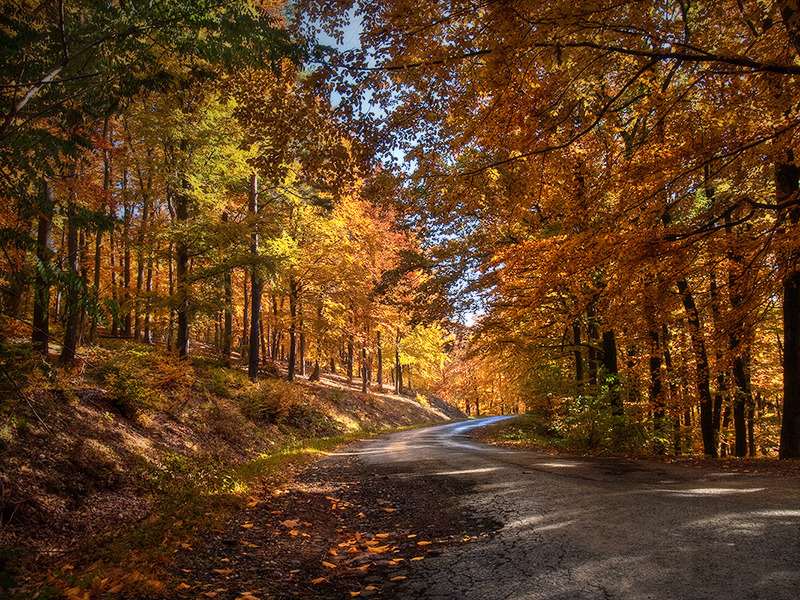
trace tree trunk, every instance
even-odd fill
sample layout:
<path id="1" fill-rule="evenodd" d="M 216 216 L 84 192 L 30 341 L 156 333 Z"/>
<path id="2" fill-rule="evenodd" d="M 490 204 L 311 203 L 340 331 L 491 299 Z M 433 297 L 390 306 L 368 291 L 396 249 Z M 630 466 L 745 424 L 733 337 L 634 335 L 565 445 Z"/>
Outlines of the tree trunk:
<path id="1" fill-rule="evenodd" d="M 362 381 L 362 392 L 367 394 L 368 390 L 369 372 L 367 364 L 367 351 L 366 346 L 362 346 L 361 361 L 362 365 L 361 369 Z"/>
<path id="2" fill-rule="evenodd" d="M 381 392 L 383 391 L 383 357 L 382 352 L 381 333 L 379 330 L 376 335 L 377 339 L 376 341 L 377 347 L 377 377 L 378 391 Z"/>
<path id="3" fill-rule="evenodd" d="M 619 416 L 623 414 L 623 404 L 620 392 L 616 344 L 614 330 L 603 331 L 602 337 L 603 351 L 603 365 L 610 396 L 609 403 L 612 409 L 612 414 Z"/>
<path id="4" fill-rule="evenodd" d="M 581 344 L 581 329 L 579 321 L 576 320 L 573 324 L 573 338 L 575 369 L 576 393 L 580 394 L 583 388 L 584 372 L 583 355 L 580 344 Z"/>
<path id="5" fill-rule="evenodd" d="M 243 359 L 248 355 L 249 333 L 249 322 L 248 313 L 249 309 L 248 286 L 247 276 L 243 277 L 243 307 L 242 320 L 243 330 L 242 339 L 240 344 L 241 350 L 241 358 Z"/>
<path id="6" fill-rule="evenodd" d="M 261 302 L 263 281 L 257 261 L 258 255 L 258 234 L 256 224 L 257 215 L 259 210 L 258 185 L 258 176 L 254 172 L 251 176 L 249 195 L 249 210 L 253 219 L 253 229 L 251 235 L 251 257 L 253 261 L 251 269 L 251 307 L 249 353 L 248 358 L 248 373 L 251 380 L 255 381 L 258 375 L 259 357 L 259 341 L 261 317 Z"/>
<path id="7" fill-rule="evenodd" d="M 188 240 L 182 235 L 176 245 L 176 261 L 177 323 L 176 346 L 180 357 L 188 356 L 189 352 L 189 282 L 188 278 L 189 264 L 189 249 Z M 185 191 L 187 184 L 184 183 L 182 192 L 176 196 L 176 218 L 179 223 L 188 222 L 189 198 Z"/>
<path id="8" fill-rule="evenodd" d="M 800 459 L 800 269 L 797 264 L 800 257 L 800 250 L 793 248 L 781 260 L 789 267 L 783 283 L 783 323 L 784 327 L 783 362 L 784 398 L 779 453 L 781 459 Z M 778 164 L 776 168 L 776 200 L 778 204 L 789 201 L 800 190 L 800 168 L 795 164 L 793 152 L 789 151 L 784 162 Z M 796 227 L 800 217 L 800 211 L 796 204 L 784 212 L 788 227 Z M 793 24 L 797 25 L 800 13 L 793 11 L 790 16 Z M 782 12 L 789 10 L 787 6 L 792 3 L 783 2 Z M 795 28 L 795 40 L 799 39 Z"/>
<path id="9" fill-rule="evenodd" d="M 402 373 L 402 369 L 399 352 L 400 334 L 400 330 L 398 329 L 396 338 L 395 353 L 395 392 L 400 396 L 403 392 Z"/>
<path id="10" fill-rule="evenodd" d="M 289 355 L 287 380 L 294 381 L 296 365 L 296 344 L 297 330 L 296 326 L 297 314 L 297 306 L 299 290 L 299 286 L 291 275 L 289 278 L 289 295 L 290 313 L 289 342 Z"/>
<path id="11" fill-rule="evenodd" d="M 351 384 L 353 383 L 354 374 L 354 370 L 353 366 L 354 358 L 353 335 L 352 334 L 348 336 L 347 353 L 347 373 L 348 383 Z"/>
<path id="12" fill-rule="evenodd" d="M 81 287 L 79 254 L 80 250 L 79 241 L 79 229 L 76 206 L 76 192 L 72 188 L 69 193 L 70 200 L 68 204 L 66 225 L 68 229 L 67 236 L 67 258 L 66 263 L 69 279 L 67 285 L 68 291 L 65 304 L 65 330 L 62 351 L 59 361 L 65 365 L 72 364 L 75 360 L 80 332 L 80 319 L 82 308 L 82 292 Z M 70 176 L 73 186 L 76 182 L 77 172 L 77 163 L 73 163 Z"/>
<path id="13" fill-rule="evenodd" d="M 678 288 L 684 308 L 687 314 L 687 322 L 696 365 L 696 386 L 700 402 L 700 420 L 704 451 L 709 456 L 716 457 L 718 453 L 713 427 L 712 414 L 713 409 L 710 388 L 710 373 L 706 348 L 701 325 L 700 317 L 692 294 L 685 279 L 680 279 L 677 283 Z"/>
<path id="14" fill-rule="evenodd" d="M 233 337 L 233 302 L 232 271 L 229 267 L 224 269 L 223 276 L 224 300 L 224 319 L 222 335 L 221 353 L 225 364 L 230 367 Z M 228 223 L 228 216 L 227 212 L 223 212 L 222 217 L 222 223 Z"/>
<path id="15" fill-rule="evenodd" d="M 49 268 L 51 252 L 51 231 L 52 225 L 51 216 L 54 204 L 53 191 L 49 182 L 45 181 L 43 185 L 44 205 L 38 220 L 36 254 L 39 263 L 36 273 L 34 289 L 33 319 L 32 342 L 38 351 L 46 357 L 49 350 L 49 319 L 50 289 L 46 272 Z"/>

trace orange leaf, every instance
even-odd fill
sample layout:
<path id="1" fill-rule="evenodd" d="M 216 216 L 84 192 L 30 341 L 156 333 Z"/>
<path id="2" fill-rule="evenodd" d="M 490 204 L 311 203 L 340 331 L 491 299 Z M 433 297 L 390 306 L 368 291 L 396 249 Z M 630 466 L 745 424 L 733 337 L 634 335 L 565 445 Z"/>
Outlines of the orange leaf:
<path id="1" fill-rule="evenodd" d="M 401 581 L 406 579 L 406 576 L 397 576 L 392 578 L 389 580 L 393 582 L 396 581 Z"/>
<path id="2" fill-rule="evenodd" d="M 356 568 L 354 569 L 364 571 L 368 569 L 371 565 L 371 563 L 369 563 Z"/>
<path id="3" fill-rule="evenodd" d="M 430 545 L 433 543 L 430 541 L 421 541 L 416 544 L 419 546 L 425 546 Z"/>
<path id="4" fill-rule="evenodd" d="M 327 579 L 323 577 L 321 577 L 314 579 L 311 583 L 315 585 L 317 585 L 324 582 L 328 582 L 328 580 Z"/>
<path id="5" fill-rule="evenodd" d="M 327 562 L 324 561 L 322 562 L 323 566 L 324 566 L 328 568 L 333 569 L 337 568 L 337 565 Z"/>
<path id="6" fill-rule="evenodd" d="M 376 536 L 374 537 L 380 538 L 382 539 L 387 538 L 391 535 L 387 533 L 382 533 L 380 534 L 376 534 Z"/>
<path id="7" fill-rule="evenodd" d="M 230 575 L 233 571 L 233 570 L 234 569 L 231 568 L 227 569 L 214 569 L 213 571 L 217 573 L 222 576 L 226 576 Z"/>
<path id="8" fill-rule="evenodd" d="M 251 528 L 255 525 L 252 523 L 245 523 L 240 527 L 247 529 Z"/>

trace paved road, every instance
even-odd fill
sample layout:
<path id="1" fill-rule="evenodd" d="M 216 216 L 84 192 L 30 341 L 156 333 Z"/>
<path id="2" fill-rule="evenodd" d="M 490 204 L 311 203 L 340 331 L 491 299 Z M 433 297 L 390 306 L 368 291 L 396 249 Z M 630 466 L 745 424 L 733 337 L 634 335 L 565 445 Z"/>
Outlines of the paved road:
<path id="1" fill-rule="evenodd" d="M 471 441 L 466 434 L 472 428 L 488 423 L 490 419 L 404 432 L 370 440 L 358 449 L 358 459 L 398 478 L 425 478 L 428 485 L 457 477 L 466 493 L 456 501 L 474 517 L 498 521 L 500 529 L 477 542 L 447 548 L 441 555 L 418 563 L 395 597 L 429 599 L 625 599 L 741 599 L 800 600 L 800 481 L 786 477 L 713 471 L 622 459 L 580 459 L 490 447 Z"/>

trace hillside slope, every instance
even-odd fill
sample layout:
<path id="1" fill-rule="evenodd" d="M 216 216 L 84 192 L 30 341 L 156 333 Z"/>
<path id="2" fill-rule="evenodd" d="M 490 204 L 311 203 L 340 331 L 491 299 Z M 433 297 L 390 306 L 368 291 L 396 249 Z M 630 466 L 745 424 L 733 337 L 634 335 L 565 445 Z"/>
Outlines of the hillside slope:
<path id="1" fill-rule="evenodd" d="M 363 394 L 341 376 L 327 375 L 318 383 L 267 378 L 253 386 L 240 369 L 223 367 L 216 359 L 196 358 L 183 362 L 171 358 L 159 349 L 117 342 L 104 349 L 97 347 L 84 351 L 82 367 L 68 373 L 33 363 L 22 347 L 17 349 L 18 356 L 7 350 L 4 368 L 17 370 L 3 381 L 0 429 L 0 562 L 0 575 L 9 570 L 9 564 L 21 556 L 40 562 L 164 510 L 163 491 L 190 484 L 200 494 L 237 488 L 237 469 L 275 453 L 295 447 L 302 440 L 465 418 L 462 413 L 440 400 L 373 392 Z"/>

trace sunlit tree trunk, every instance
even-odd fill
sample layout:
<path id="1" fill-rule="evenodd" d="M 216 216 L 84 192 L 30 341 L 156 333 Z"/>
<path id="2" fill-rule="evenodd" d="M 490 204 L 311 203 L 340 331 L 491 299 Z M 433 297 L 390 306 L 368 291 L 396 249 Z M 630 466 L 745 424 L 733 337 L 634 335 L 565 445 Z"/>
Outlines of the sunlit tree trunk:
<path id="1" fill-rule="evenodd" d="M 377 341 L 376 340 L 377 348 L 377 379 L 378 389 L 381 393 L 383 390 L 383 356 L 382 351 L 381 332 L 377 331 L 376 335 Z"/>
<path id="2" fill-rule="evenodd" d="M 258 236 L 256 218 L 259 209 L 258 186 L 258 176 L 254 172 L 251 176 L 249 195 L 249 210 L 253 219 L 253 230 L 251 234 L 251 256 L 253 263 L 251 267 L 251 309 L 248 363 L 248 373 L 250 378 L 255 381 L 258 375 L 259 357 L 259 342 L 261 318 L 261 302 L 263 282 L 258 262 Z"/>

